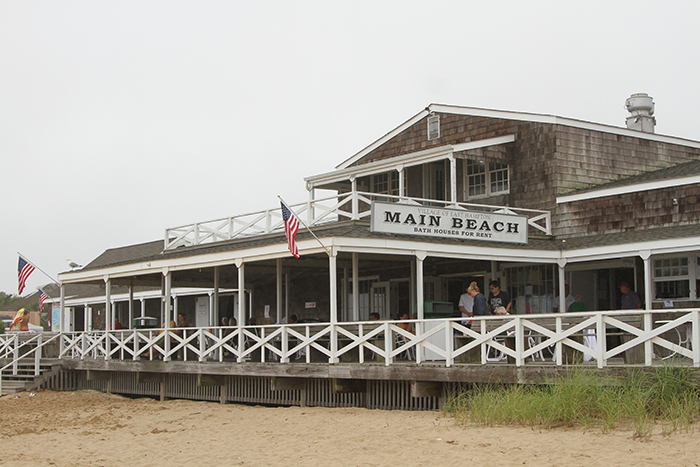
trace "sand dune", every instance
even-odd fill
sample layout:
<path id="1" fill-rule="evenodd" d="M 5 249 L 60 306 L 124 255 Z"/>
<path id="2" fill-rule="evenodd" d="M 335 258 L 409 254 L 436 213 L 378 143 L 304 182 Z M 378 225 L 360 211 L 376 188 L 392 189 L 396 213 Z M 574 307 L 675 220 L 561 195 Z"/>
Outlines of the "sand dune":
<path id="1" fill-rule="evenodd" d="M 0 465 L 9 466 L 127 466 L 231 465 L 302 466 L 512 466 L 516 465 L 561 466 L 700 466 L 700 431 L 664 436 L 660 426 L 648 439 L 634 439 L 630 431 L 615 431 L 604 433 L 599 429 L 565 428 L 543 430 L 520 427 L 461 427 L 440 413 L 291 407 L 276 408 L 178 400 L 161 402 L 150 399 L 132 399 L 92 391 L 72 392 L 37 391 L 32 397 L 28 392 L 0 398 Z"/>

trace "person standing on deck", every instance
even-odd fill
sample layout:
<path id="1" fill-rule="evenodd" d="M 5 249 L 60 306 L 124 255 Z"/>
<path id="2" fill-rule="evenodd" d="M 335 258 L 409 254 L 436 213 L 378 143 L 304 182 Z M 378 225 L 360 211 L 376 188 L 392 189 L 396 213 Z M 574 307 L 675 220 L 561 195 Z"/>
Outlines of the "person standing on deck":
<path id="1" fill-rule="evenodd" d="M 467 292 L 461 295 L 459 301 L 459 309 L 462 314 L 462 318 L 467 318 L 473 316 L 473 311 L 474 299 L 468 292 L 468 287 L 466 290 Z M 472 321 L 466 319 L 462 321 L 463 325 L 469 328 L 471 327 Z"/>
<path id="2" fill-rule="evenodd" d="M 468 288 L 467 292 L 474 300 L 471 316 L 485 316 L 490 314 L 486 300 L 483 294 L 481 294 L 476 282 L 472 282 Z"/>
<path id="3" fill-rule="evenodd" d="M 628 282 L 622 282 L 618 287 L 622 293 L 621 306 L 621 310 L 637 309 L 641 309 L 642 305 L 641 301 L 638 295 L 635 291 L 631 290 L 630 286 Z"/>
<path id="4" fill-rule="evenodd" d="M 496 308 L 500 306 L 504 307 L 506 310 L 506 312 L 510 312 L 510 310 L 512 303 L 509 295 L 506 291 L 501 291 L 499 281 L 494 280 L 489 283 L 490 292 L 488 299 L 488 303 L 490 312 L 493 313 Z"/>

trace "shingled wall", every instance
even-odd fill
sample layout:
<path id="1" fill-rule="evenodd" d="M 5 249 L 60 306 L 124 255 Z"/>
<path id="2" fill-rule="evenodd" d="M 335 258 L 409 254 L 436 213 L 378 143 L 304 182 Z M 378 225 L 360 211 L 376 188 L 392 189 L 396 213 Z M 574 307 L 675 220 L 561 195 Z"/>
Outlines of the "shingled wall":
<path id="1" fill-rule="evenodd" d="M 428 142 L 426 118 L 421 120 L 369 153 L 352 165 L 358 165 L 442 146 L 515 134 L 515 142 L 504 145 L 505 152 L 486 149 L 456 153 L 457 157 L 508 163 L 510 167 L 510 194 L 470 200 L 479 203 L 548 210 L 553 214 L 555 233 L 572 235 L 582 224 L 573 220 L 567 221 L 567 213 L 557 213 L 556 196 L 574 190 L 589 187 L 700 158 L 700 150 L 651 140 L 562 125 L 449 114 L 440 114 L 441 137 Z M 462 163 L 458 160 L 458 197 L 463 202 Z"/>
<path id="2" fill-rule="evenodd" d="M 673 187 L 565 203 L 559 206 L 555 223 L 558 235 L 565 237 L 584 234 L 585 235 L 622 232 L 627 231 L 660 227 L 685 225 L 697 222 L 700 217 L 700 185 L 688 185 L 677 187 Z"/>

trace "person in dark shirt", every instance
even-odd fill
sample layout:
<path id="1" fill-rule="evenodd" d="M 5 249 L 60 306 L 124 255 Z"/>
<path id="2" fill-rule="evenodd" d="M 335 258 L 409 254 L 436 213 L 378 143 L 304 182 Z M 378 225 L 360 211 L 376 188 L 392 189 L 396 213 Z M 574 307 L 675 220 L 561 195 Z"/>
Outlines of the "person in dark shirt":
<path id="1" fill-rule="evenodd" d="M 509 295 L 506 291 L 501 291 L 499 281 L 494 280 L 489 283 L 490 292 L 489 294 L 488 301 L 489 309 L 492 314 L 497 307 L 501 306 L 505 308 L 506 312 L 510 312 L 510 310 L 512 303 Z"/>
<path id="2" fill-rule="evenodd" d="M 480 292 L 476 282 L 472 282 L 468 288 L 467 287 L 467 292 L 474 300 L 472 311 L 468 316 L 481 316 L 489 314 L 488 306 L 486 302 L 485 297 Z"/>
<path id="3" fill-rule="evenodd" d="M 642 305 L 641 301 L 638 295 L 635 291 L 631 290 L 630 286 L 628 282 L 622 282 L 618 287 L 622 293 L 621 304 L 621 309 L 625 310 L 628 309 L 641 309 Z"/>

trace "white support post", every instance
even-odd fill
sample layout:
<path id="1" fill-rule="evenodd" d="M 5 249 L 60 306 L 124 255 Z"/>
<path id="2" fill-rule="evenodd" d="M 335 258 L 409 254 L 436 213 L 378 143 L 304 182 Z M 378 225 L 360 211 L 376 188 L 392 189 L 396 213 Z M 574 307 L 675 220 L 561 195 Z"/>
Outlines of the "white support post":
<path id="1" fill-rule="evenodd" d="M 454 153 L 451 153 L 449 158 L 450 164 L 451 198 L 451 203 L 456 206 L 457 202 L 457 179 L 456 158 L 454 157 Z"/>
<path id="2" fill-rule="evenodd" d="M 359 314 L 359 253 L 353 251 L 352 256 L 352 282 L 353 286 L 352 303 L 352 311 L 353 321 L 360 321 Z"/>
<path id="3" fill-rule="evenodd" d="M 563 366 L 562 342 L 559 339 L 555 344 L 555 360 L 557 366 Z M 560 336 L 563 330 L 562 319 L 562 315 L 555 316 L 556 335 Z M 600 346 L 598 343 L 598 351 L 600 351 Z M 598 335 L 597 330 L 595 335 Z"/>
<path id="4" fill-rule="evenodd" d="M 219 299 L 220 277 L 220 271 L 218 266 L 214 266 L 214 286 L 213 309 L 213 316 L 214 320 L 212 324 L 216 326 L 220 325 L 219 304 Z"/>
<path id="5" fill-rule="evenodd" d="M 653 344 L 652 340 L 647 339 L 644 343 L 645 366 L 652 366 L 653 356 Z M 653 318 L 651 312 L 646 312 L 643 316 L 643 326 L 645 334 L 649 335 L 653 329 Z"/>
<path id="6" fill-rule="evenodd" d="M 652 310 L 653 292 L 653 280 L 652 275 L 651 252 L 650 250 L 639 251 L 644 263 L 644 279 L 645 289 L 644 293 L 645 297 L 645 310 Z"/>
<path id="7" fill-rule="evenodd" d="M 133 291 L 133 285 L 129 284 L 129 296 L 128 317 L 128 321 L 127 329 L 131 329 L 132 328 L 133 316 L 133 298 L 134 300 Z"/>
<path id="8" fill-rule="evenodd" d="M 596 318 L 596 324 L 597 346 L 599 353 L 597 363 L 598 368 L 603 368 L 606 362 L 605 355 L 607 351 L 606 332 L 606 328 L 604 320 L 604 317 L 602 313 L 597 313 Z"/>
<path id="9" fill-rule="evenodd" d="M 405 176 L 404 166 L 402 165 L 401 165 L 396 168 L 397 172 L 398 170 L 399 180 L 399 196 L 401 201 L 405 200 L 404 199 Z"/>
<path id="10" fill-rule="evenodd" d="M 243 332 L 243 327 L 245 324 L 245 279 L 245 264 L 241 259 L 237 259 L 235 263 L 238 269 L 238 310 L 239 314 L 237 324 L 239 333 L 238 336 L 238 349 L 239 353 L 237 361 L 242 363 L 243 359 L 244 344 L 245 342 Z"/>
<path id="11" fill-rule="evenodd" d="M 164 337 L 164 350 L 165 354 L 163 357 L 163 361 L 168 361 L 171 359 L 169 354 L 170 352 L 170 340 L 169 335 L 171 330 L 172 310 L 171 300 L 172 278 L 172 274 L 168 269 L 164 270 L 165 288 L 164 299 L 165 321 L 164 326 L 165 330 Z"/>
<path id="12" fill-rule="evenodd" d="M 84 324 L 83 329 L 84 331 L 88 331 L 90 330 L 89 321 L 89 307 L 88 303 L 84 303 Z"/>
<path id="13" fill-rule="evenodd" d="M 282 318 L 282 291 L 283 293 L 282 284 L 282 259 L 277 257 L 276 262 L 276 323 L 280 323 Z"/>
<path id="14" fill-rule="evenodd" d="M 330 346 L 331 355 L 329 361 L 331 363 L 337 363 L 338 359 L 336 355 L 338 349 L 337 334 L 338 315 L 337 300 L 337 252 L 335 248 L 331 247 L 331 253 L 329 256 L 329 268 L 330 290 L 330 321 L 331 325 Z M 306 352 L 310 354 L 310 349 Z"/>
<path id="15" fill-rule="evenodd" d="M 59 332 L 65 332 L 64 327 L 65 302 L 65 285 L 61 283 L 60 288 L 60 297 L 59 320 Z"/>
<path id="16" fill-rule="evenodd" d="M 422 322 L 424 319 L 424 272 L 423 265 L 424 261 L 427 256 L 427 252 L 423 251 L 416 251 L 416 276 L 417 316 L 418 321 L 416 324 L 416 336 L 422 336 Z M 420 364 L 423 356 L 424 348 L 421 346 L 416 346 L 415 351 L 416 363 Z"/>
<path id="17" fill-rule="evenodd" d="M 341 297 L 340 304 L 340 311 L 341 321 L 349 321 L 349 314 L 347 309 L 348 287 L 348 270 L 347 266 L 342 267 L 343 275 L 343 279 L 342 277 L 340 296 Z"/>
<path id="18" fill-rule="evenodd" d="M 64 328 L 63 321 L 65 306 L 65 285 L 62 283 L 60 283 L 60 296 L 59 319 L 59 332 L 62 333 L 64 332 Z M 64 340 L 62 336 L 59 339 L 59 358 L 62 358 L 64 347 Z M 15 348 L 19 348 L 16 345 Z M 17 337 L 17 335 L 14 336 Z"/>
<path id="19" fill-rule="evenodd" d="M 330 363 L 338 363 L 338 357 L 335 356 L 338 351 L 338 330 L 337 328 L 338 320 L 338 257 L 335 248 L 331 247 L 331 253 L 328 257 L 328 268 L 330 283 L 330 290 L 331 294 L 330 298 L 331 302 L 330 310 L 331 314 L 331 352 Z"/>
<path id="20" fill-rule="evenodd" d="M 111 280 L 108 276 L 104 276 L 106 293 L 105 302 L 105 327 L 106 331 L 105 342 L 105 360 L 109 360 L 111 357 L 111 341 L 109 333 L 110 329 L 111 317 L 112 314 L 111 309 Z"/>
<path id="21" fill-rule="evenodd" d="M 410 316 L 417 315 L 416 306 L 417 299 L 416 296 L 416 292 L 417 288 L 416 283 L 416 264 L 413 260 L 410 263 L 409 292 L 409 310 Z"/>
<path id="22" fill-rule="evenodd" d="M 416 313 L 419 320 L 424 320 L 424 276 L 423 263 L 428 253 L 423 251 L 418 251 L 416 254 L 416 263 L 415 267 L 416 271 Z"/>
<path id="23" fill-rule="evenodd" d="M 694 310 L 690 312 L 692 313 L 691 320 L 692 325 L 691 332 L 691 346 L 693 358 L 693 366 L 697 368 L 700 367 L 700 310 Z"/>
<path id="24" fill-rule="evenodd" d="M 214 310 L 213 312 L 214 304 L 214 293 L 215 292 L 211 291 L 208 293 L 209 303 L 209 314 L 208 321 L 210 326 L 216 326 L 216 322 L 214 320 Z"/>
<path id="25" fill-rule="evenodd" d="M 141 317 L 145 317 L 145 298 L 141 298 L 140 301 L 140 315 Z"/>
<path id="26" fill-rule="evenodd" d="M 357 185 L 355 175 L 350 178 L 351 183 L 352 201 L 352 219 L 355 220 L 359 219 L 359 202 L 357 189 Z"/>
<path id="27" fill-rule="evenodd" d="M 524 345 L 524 328 L 522 322 L 522 316 L 515 315 L 515 351 L 516 355 L 515 357 L 516 367 L 520 367 L 523 366 L 524 362 L 522 355 L 523 355 L 525 346 Z"/>
<path id="28" fill-rule="evenodd" d="M 564 259 L 557 259 L 558 269 L 558 274 L 559 296 L 559 302 L 557 305 L 560 312 L 567 312 L 566 305 L 565 278 L 565 267 L 568 262 Z"/>
<path id="29" fill-rule="evenodd" d="M 307 225 L 313 225 L 314 215 L 314 204 L 315 190 L 312 185 L 307 187 L 309 194 L 309 198 L 307 208 Z"/>
<path id="30" fill-rule="evenodd" d="M 453 353 L 454 351 L 454 330 L 452 321 L 445 321 L 445 339 L 446 361 L 446 367 L 452 366 L 454 359 Z"/>
<path id="31" fill-rule="evenodd" d="M 179 306 L 179 304 L 178 295 L 174 294 L 172 295 L 173 307 L 173 318 L 177 325 L 178 322 Z"/>

